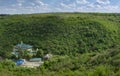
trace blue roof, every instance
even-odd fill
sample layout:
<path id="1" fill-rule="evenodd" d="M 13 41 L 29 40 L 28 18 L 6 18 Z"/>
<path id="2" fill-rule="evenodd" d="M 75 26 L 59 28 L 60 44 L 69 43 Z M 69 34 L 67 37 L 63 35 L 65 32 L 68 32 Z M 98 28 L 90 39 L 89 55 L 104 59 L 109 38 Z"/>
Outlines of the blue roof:
<path id="1" fill-rule="evenodd" d="M 22 44 L 18 44 L 17 43 L 16 48 L 28 49 L 31 49 L 33 46 L 27 44 L 21 43 Z"/>
<path id="2" fill-rule="evenodd" d="M 22 60 L 17 60 L 16 63 L 18 65 L 22 65 L 24 62 L 24 60 L 20 59 Z"/>

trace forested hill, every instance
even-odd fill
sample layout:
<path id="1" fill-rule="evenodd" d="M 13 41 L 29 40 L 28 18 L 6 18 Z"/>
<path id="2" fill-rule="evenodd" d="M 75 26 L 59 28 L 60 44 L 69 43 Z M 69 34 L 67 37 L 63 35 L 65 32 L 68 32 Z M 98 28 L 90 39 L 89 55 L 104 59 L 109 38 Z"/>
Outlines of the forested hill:
<path id="1" fill-rule="evenodd" d="M 108 49 L 113 48 L 117 46 L 119 46 L 120 38 L 120 14 L 109 14 L 89 13 L 84 14 L 80 13 L 56 13 L 52 14 L 40 14 L 20 15 L 10 15 L 0 16 L 0 55 L 4 57 L 6 57 L 9 55 L 13 48 L 13 46 L 21 42 L 22 41 L 25 43 L 30 44 L 34 46 L 34 48 L 38 48 L 42 50 L 44 53 L 48 53 L 48 52 L 59 55 L 74 55 L 78 53 L 82 53 L 95 51 L 99 51 Z"/>
<path id="2" fill-rule="evenodd" d="M 0 75 L 3 76 L 120 76 L 120 14 L 88 13 L 52 13 L 50 14 L 44 14 L 14 15 L 0 15 Z M 11 54 L 15 45 L 21 42 L 22 41 L 26 44 L 32 45 L 35 49 L 39 49 L 36 56 L 32 56 L 35 57 L 41 57 L 41 58 L 48 53 L 52 54 L 54 56 L 48 60 L 44 60 L 43 64 L 36 68 L 30 68 L 18 66 L 15 65 L 14 58 Z"/>

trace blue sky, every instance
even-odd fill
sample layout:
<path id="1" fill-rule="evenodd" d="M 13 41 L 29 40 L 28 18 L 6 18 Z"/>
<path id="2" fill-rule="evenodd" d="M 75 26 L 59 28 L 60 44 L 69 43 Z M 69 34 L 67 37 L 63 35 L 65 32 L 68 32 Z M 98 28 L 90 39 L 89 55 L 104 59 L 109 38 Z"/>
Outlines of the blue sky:
<path id="1" fill-rule="evenodd" d="M 56 12 L 105 12 L 110 13 L 108 12 L 113 13 L 120 13 L 120 0 L 0 0 L 0 14 L 23 14 L 38 13 Z"/>

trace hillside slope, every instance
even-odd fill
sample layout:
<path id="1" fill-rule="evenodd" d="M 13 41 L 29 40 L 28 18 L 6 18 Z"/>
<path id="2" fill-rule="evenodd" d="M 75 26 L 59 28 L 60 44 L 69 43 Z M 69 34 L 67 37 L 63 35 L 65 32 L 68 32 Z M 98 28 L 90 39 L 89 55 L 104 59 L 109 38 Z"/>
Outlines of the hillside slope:
<path id="1" fill-rule="evenodd" d="M 120 18 L 119 20 L 120 15 L 118 14 L 74 14 L 61 14 L 57 13 L 59 14 L 43 14 L 23 15 L 19 15 L 5 16 L 1 16 L 0 19 L 0 43 L 0 48 L 2 51 L 2 53 L 6 51 L 7 52 L 13 51 L 12 50 L 13 46 L 22 41 L 26 43 L 30 44 L 34 46 L 34 48 L 38 48 L 43 50 L 44 52 L 45 53 L 50 52 L 56 54 L 72 54 L 88 52 L 94 51 L 98 51 L 114 47 L 114 46 L 118 45 L 120 35 L 119 30 Z"/>
<path id="2" fill-rule="evenodd" d="M 16 15 L 0 16 L 0 59 L 2 55 L 5 59 L 6 56 L 6 60 L 0 61 L 0 75 L 3 76 L 120 76 L 120 45 L 120 14 L 113 14 L 85 13 L 86 14 L 78 13 L 56 13 L 52 14 L 42 14 L 20 15 Z M 53 55 L 54 56 L 50 59 L 43 62 L 45 63 L 39 67 L 35 68 L 29 68 L 17 66 L 15 64 L 10 57 L 11 57 L 11 52 L 13 48 L 13 46 L 21 42 L 22 41 L 25 43 L 33 45 L 35 49 L 39 47 L 39 54 L 44 53 L 52 53 Z"/>

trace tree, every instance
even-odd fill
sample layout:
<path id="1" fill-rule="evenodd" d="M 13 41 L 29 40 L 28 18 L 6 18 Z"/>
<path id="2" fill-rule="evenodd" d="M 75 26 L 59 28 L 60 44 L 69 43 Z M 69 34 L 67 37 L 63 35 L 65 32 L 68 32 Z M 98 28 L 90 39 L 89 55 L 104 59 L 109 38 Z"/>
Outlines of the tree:
<path id="1" fill-rule="evenodd" d="M 37 52 L 36 57 L 43 57 L 44 53 L 42 49 L 39 49 Z"/>

